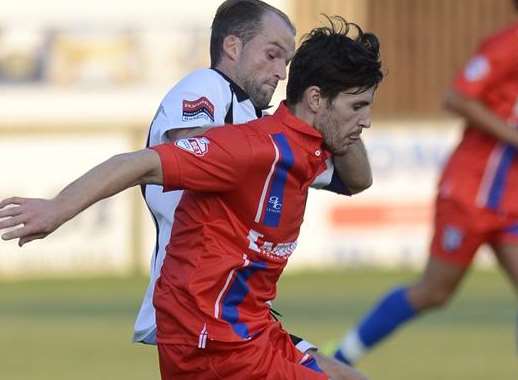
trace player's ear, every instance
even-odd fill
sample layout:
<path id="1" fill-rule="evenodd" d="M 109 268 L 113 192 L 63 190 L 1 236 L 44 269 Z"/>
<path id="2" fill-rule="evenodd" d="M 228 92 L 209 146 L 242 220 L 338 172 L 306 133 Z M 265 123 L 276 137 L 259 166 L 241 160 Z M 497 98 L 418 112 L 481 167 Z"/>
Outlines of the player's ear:
<path id="1" fill-rule="evenodd" d="M 317 113 L 319 110 L 321 106 L 322 101 L 320 89 L 318 86 L 309 86 L 304 92 L 304 104 L 305 102 L 307 108 L 311 110 L 313 113 Z"/>
<path id="2" fill-rule="evenodd" d="M 243 47 L 242 40 L 238 37 L 234 35 L 229 35 L 224 38 L 223 43 L 223 53 L 227 56 L 233 61 L 236 61 L 240 55 Z"/>

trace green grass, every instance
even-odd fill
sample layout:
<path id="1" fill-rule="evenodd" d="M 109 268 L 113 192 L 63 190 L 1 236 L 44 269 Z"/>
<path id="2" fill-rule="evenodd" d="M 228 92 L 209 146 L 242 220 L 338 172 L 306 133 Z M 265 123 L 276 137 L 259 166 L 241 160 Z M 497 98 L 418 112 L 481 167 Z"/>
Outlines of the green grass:
<path id="1" fill-rule="evenodd" d="M 0 379 L 19 380 L 50 380 L 159 379 L 157 356 L 154 348 L 130 343 L 133 320 L 146 284 L 144 278 L 114 279 L 46 280 L 14 282 L 0 282 Z M 359 368 L 373 379 L 468 380 L 486 379 L 513 380 L 518 379 L 518 358 L 514 344 L 516 299 L 502 276 L 495 272 L 473 272 L 459 295 L 446 310 L 425 316 L 397 333 L 395 337 L 379 347 L 360 363 Z M 291 331 L 299 334 L 329 350 L 333 348 L 339 338 L 385 289 L 395 284 L 411 280 L 416 274 L 406 272 L 357 271 L 332 272 L 293 274 L 285 277 L 279 287 L 279 296 L 276 306 L 284 316 L 284 325 Z"/>
<path id="2" fill-rule="evenodd" d="M 518 379 L 518 357 L 515 346 L 516 299 L 503 276 L 496 272 L 475 272 L 470 275 L 454 301 L 444 310 L 426 315 L 399 331 L 390 339 L 378 347 L 361 361 L 358 367 L 372 379 L 397 380 L 415 379 L 426 380 L 440 380 L 444 379 L 461 380 L 495 379 L 504 380 Z M 325 351 L 331 352 L 336 345 L 338 338 L 387 290 L 397 284 L 407 283 L 415 278 L 416 273 L 386 272 L 369 272 L 353 271 L 349 272 L 314 273 L 292 277 L 283 282 L 277 304 L 284 314 L 285 326 L 289 331 L 296 332 L 322 346 Z"/>

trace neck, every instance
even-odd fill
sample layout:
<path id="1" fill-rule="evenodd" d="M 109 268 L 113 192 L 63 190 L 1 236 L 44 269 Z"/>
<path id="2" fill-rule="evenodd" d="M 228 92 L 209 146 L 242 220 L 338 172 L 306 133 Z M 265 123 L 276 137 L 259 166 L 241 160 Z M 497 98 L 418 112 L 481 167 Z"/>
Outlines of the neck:
<path id="1" fill-rule="evenodd" d="M 300 102 L 293 105 L 289 104 L 287 106 L 291 113 L 311 126 L 318 130 L 315 125 L 315 113 L 311 111 L 311 110 L 304 106 L 303 102 Z"/>
<path id="2" fill-rule="evenodd" d="M 225 75 L 241 88 L 243 88 L 243 84 L 239 81 L 237 77 L 235 68 L 231 65 L 227 64 L 226 63 L 222 61 L 217 65 L 213 68 L 221 72 Z"/>

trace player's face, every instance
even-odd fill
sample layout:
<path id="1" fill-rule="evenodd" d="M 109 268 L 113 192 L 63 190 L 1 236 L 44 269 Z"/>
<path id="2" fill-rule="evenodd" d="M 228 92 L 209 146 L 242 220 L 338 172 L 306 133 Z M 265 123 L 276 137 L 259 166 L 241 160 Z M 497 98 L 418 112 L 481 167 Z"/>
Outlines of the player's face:
<path id="1" fill-rule="evenodd" d="M 262 30 L 244 46 L 237 62 L 236 75 L 236 81 L 250 97 L 255 106 L 260 108 L 264 108 L 268 106 L 279 81 L 286 79 L 286 66 L 294 55 L 295 47 L 294 35 L 285 21 L 276 14 L 268 11 L 263 17 L 263 21 Z"/>
<path id="2" fill-rule="evenodd" d="M 345 92 L 340 93 L 331 103 L 323 99 L 324 104 L 316 116 L 315 121 L 315 128 L 321 132 L 327 148 L 335 155 L 342 155 L 346 153 L 349 146 L 358 140 L 364 128 L 369 128 L 371 124 L 371 107 L 375 89 L 373 88 L 358 94 L 353 94 Z M 356 89 L 352 89 L 352 92 Z"/>

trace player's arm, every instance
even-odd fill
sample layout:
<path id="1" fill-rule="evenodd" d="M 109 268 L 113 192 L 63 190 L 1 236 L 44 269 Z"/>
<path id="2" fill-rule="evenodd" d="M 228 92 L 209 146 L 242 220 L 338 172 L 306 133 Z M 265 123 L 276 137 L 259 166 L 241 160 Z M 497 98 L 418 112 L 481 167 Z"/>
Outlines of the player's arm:
<path id="1" fill-rule="evenodd" d="M 358 139 L 355 143 L 351 145 L 345 154 L 340 156 L 334 156 L 333 161 L 336 173 L 350 195 L 358 193 L 365 190 L 371 186 L 373 182 L 371 168 L 366 149 L 362 140 Z"/>
<path id="2" fill-rule="evenodd" d="M 356 142 L 349 146 L 345 154 L 338 156 L 336 155 L 326 161 L 327 168 L 317 176 L 311 187 L 318 189 L 324 189 L 338 194 L 347 195 L 352 195 L 360 192 L 368 188 L 372 185 L 372 173 L 365 146 L 360 138 Z"/>
<path id="3" fill-rule="evenodd" d="M 6 199 L 0 202 L 0 230 L 15 228 L 1 235 L 3 240 L 19 239 L 19 247 L 32 240 L 44 238 L 79 213 L 98 201 L 116 194 L 130 187 L 140 184 L 163 184 L 162 169 L 159 156 L 154 150 L 146 150 L 116 155 L 92 169 L 64 188 L 54 199 L 36 199 L 15 197 Z"/>
<path id="4" fill-rule="evenodd" d="M 472 126 L 492 135 L 501 141 L 518 147 L 518 129 L 511 126 L 494 113 L 481 102 L 474 98 L 470 98 L 462 94 L 454 89 L 450 89 L 445 96 L 444 103 L 445 108 L 454 113 L 466 119 Z"/>

